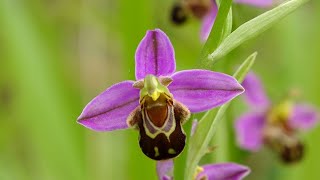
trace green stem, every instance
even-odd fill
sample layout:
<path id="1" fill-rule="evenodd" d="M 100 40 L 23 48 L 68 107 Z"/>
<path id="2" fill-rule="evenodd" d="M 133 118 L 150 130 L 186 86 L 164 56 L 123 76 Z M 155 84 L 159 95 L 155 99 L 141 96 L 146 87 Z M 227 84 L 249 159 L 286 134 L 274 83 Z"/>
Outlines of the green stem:
<path id="1" fill-rule="evenodd" d="M 207 40 L 203 48 L 200 56 L 200 60 L 201 64 L 207 65 L 208 63 L 208 55 L 215 50 L 222 41 L 225 36 L 225 31 L 229 31 L 226 29 L 230 29 L 227 27 L 230 27 L 227 20 L 229 19 L 230 21 L 230 18 L 227 19 L 231 7 L 232 1 L 233 0 L 223 0 L 220 5 L 218 13 L 211 31 Z"/>
<path id="2" fill-rule="evenodd" d="M 188 120 L 184 126 L 184 129 L 187 137 L 186 141 L 186 145 L 183 152 L 179 155 L 179 157 L 174 160 L 174 178 L 177 179 L 184 179 L 185 169 L 187 161 L 188 152 L 189 148 L 189 141 L 190 141 L 192 125 L 193 116 L 193 114 L 189 120 Z"/>

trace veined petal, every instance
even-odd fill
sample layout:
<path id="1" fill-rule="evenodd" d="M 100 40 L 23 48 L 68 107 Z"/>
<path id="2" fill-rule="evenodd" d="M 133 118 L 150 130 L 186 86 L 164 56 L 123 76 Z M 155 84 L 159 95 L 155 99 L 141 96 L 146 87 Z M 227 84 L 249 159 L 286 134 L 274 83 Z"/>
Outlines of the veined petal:
<path id="1" fill-rule="evenodd" d="M 175 99 L 179 101 L 183 104 L 187 106 L 192 113 L 205 111 L 221 105 L 229 101 L 244 91 L 241 85 L 231 76 L 222 73 L 214 72 L 207 70 L 186 70 L 175 73 L 172 77 L 173 81 L 168 87 L 170 91 L 173 95 Z"/>
<path id="2" fill-rule="evenodd" d="M 241 116 L 236 122 L 235 127 L 236 132 L 237 140 L 240 146 L 245 149 L 252 151 L 256 151 L 260 148 L 263 143 L 263 130 L 265 123 L 265 117 L 264 113 L 259 112 L 259 113 L 255 112 L 255 113 L 251 112 Z"/>
<path id="3" fill-rule="evenodd" d="M 215 0 L 213 0 L 212 3 L 212 7 L 210 11 L 202 20 L 202 24 L 200 34 L 201 39 L 203 42 L 206 41 L 210 33 L 216 17 L 218 10 L 217 4 L 216 4 Z"/>
<path id="4" fill-rule="evenodd" d="M 90 102 L 86 106 L 81 114 L 78 119 L 78 122 L 88 128 L 98 131 L 110 131 L 120 129 L 128 128 L 126 120 L 132 110 L 133 111 L 139 104 L 139 90 L 132 87 L 134 81 L 125 81 L 114 85 L 109 88 L 96 97 Z"/>
<path id="5" fill-rule="evenodd" d="M 171 43 L 169 39 L 165 33 L 159 29 L 153 30 L 148 30 L 145 36 L 140 43 L 136 51 L 135 58 L 135 72 L 137 80 L 143 79 L 146 75 L 151 74 L 157 76 L 168 76 L 172 74 L 175 70 L 175 63 L 174 50 Z"/>
<path id="6" fill-rule="evenodd" d="M 161 180 L 170 180 L 171 178 L 171 177 L 167 175 L 167 173 L 173 170 L 173 160 L 171 159 L 167 160 L 161 161 L 157 161 L 157 166 L 156 164 L 158 179 Z"/>
<path id="7" fill-rule="evenodd" d="M 250 169 L 248 167 L 241 165 L 233 163 L 221 163 L 217 164 L 213 164 L 205 165 L 203 167 L 204 171 L 200 173 L 197 177 L 197 180 L 199 180 L 204 177 L 206 176 L 208 179 L 209 180 L 240 180 L 242 179 L 250 173 Z"/>
<path id="8" fill-rule="evenodd" d="M 299 129 L 309 129 L 315 126 L 319 121 L 319 114 L 313 106 L 306 104 L 298 104 L 294 105 L 291 115 L 291 117 L 289 117 L 289 122 L 292 127 Z"/>
<path id="9" fill-rule="evenodd" d="M 271 7 L 269 6 L 273 5 L 273 1 L 275 0 L 236 0 L 233 2 L 247 4 L 260 7 Z"/>
<path id="10" fill-rule="evenodd" d="M 244 96 L 246 101 L 248 102 L 248 104 L 255 108 L 261 108 L 263 109 L 268 107 L 270 103 L 268 98 L 265 93 L 264 89 L 260 80 L 253 72 L 249 72 L 242 83 L 243 86 L 245 90 Z"/>

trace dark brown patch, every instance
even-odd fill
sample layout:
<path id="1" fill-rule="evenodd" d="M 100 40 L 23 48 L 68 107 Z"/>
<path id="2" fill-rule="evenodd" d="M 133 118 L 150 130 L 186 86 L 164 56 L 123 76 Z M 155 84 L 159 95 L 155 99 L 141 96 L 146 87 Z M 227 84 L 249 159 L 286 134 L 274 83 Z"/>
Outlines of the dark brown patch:
<path id="1" fill-rule="evenodd" d="M 210 8 L 212 8 L 206 4 L 202 4 L 192 3 L 194 4 L 190 4 L 189 7 L 192 12 L 194 16 L 200 19 L 204 18 L 204 16 L 205 16 L 210 12 Z"/>
<path id="2" fill-rule="evenodd" d="M 301 142 L 297 142 L 297 143 L 290 146 L 284 146 L 280 154 L 281 159 L 286 163 L 291 163 L 298 162 L 303 158 L 304 152 L 304 147 L 302 143 Z"/>
<path id="3" fill-rule="evenodd" d="M 165 119 L 168 120 L 173 119 L 176 124 L 175 130 L 166 136 L 166 127 L 162 131 L 160 134 L 153 138 L 147 135 L 145 127 L 143 122 L 147 120 L 143 119 L 138 121 L 138 125 L 140 134 L 139 144 L 141 148 L 143 153 L 150 158 L 156 160 L 163 160 L 173 158 L 177 156 L 181 153 L 184 148 L 185 144 L 186 136 L 181 126 L 182 122 L 186 120 L 190 115 L 189 109 L 184 109 L 186 107 L 177 102 L 173 103 L 171 99 L 167 99 L 165 106 L 168 110 L 167 114 L 169 117 Z M 170 123 L 163 122 L 162 124 L 166 123 L 167 126 L 170 126 Z M 164 116 L 160 114 L 159 117 L 163 118 Z M 148 107 L 146 106 L 142 108 L 142 113 L 144 108 Z M 148 118 L 153 117 L 152 115 Z M 156 112 L 161 112 L 161 110 Z M 154 120 L 151 121 L 154 122 Z"/>
<path id="4" fill-rule="evenodd" d="M 175 130 L 170 134 L 169 139 L 168 141 L 168 139 L 164 133 L 159 134 L 153 139 L 146 134 L 142 121 L 141 120 L 138 124 L 140 131 L 140 139 L 139 144 L 141 148 L 143 153 L 150 158 L 156 160 L 163 160 L 173 158 L 177 156 L 181 153 L 184 148 L 185 144 L 186 136 L 182 130 L 180 120 L 175 115 L 176 126 Z M 176 152 L 173 154 L 169 153 L 169 149 L 172 149 Z M 157 154 L 155 150 L 155 146 L 158 150 L 158 156 L 156 156 Z"/>
<path id="5" fill-rule="evenodd" d="M 186 22 L 187 18 L 187 13 L 185 9 L 182 5 L 181 3 L 178 3 L 174 5 L 171 11 L 171 21 L 177 25 L 180 25 Z"/>
<path id="6" fill-rule="evenodd" d="M 283 126 L 267 125 L 265 129 L 264 130 L 264 141 L 268 146 L 270 148 L 277 153 L 284 163 L 292 163 L 300 161 L 303 157 L 304 153 L 304 146 L 295 134 L 294 131 L 288 131 L 288 130 L 287 126 Z"/>

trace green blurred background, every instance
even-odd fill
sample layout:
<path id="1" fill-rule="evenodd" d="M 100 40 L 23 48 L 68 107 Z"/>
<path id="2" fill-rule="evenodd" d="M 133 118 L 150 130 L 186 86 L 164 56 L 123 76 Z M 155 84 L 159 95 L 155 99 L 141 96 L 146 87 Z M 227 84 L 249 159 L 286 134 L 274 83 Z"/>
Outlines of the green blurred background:
<path id="1" fill-rule="evenodd" d="M 176 51 L 177 68 L 180 70 L 195 67 L 202 46 L 199 40 L 199 32 L 200 22 L 190 18 L 186 25 L 179 27 L 172 24 L 169 17 L 171 7 L 175 1 L 171 0 L 154 1 L 142 0 L 0 0 L 0 179 L 8 180 L 41 179 L 49 180 L 66 179 L 74 180 L 131 179 L 156 179 L 155 162 L 149 159 L 141 153 L 138 143 L 138 133 L 132 130 L 101 133 L 91 131 L 77 124 L 76 120 L 82 109 L 92 98 L 112 84 L 127 79 L 134 79 L 134 55 L 136 47 L 148 29 L 160 28 L 168 34 Z M 314 0 L 259 37 L 246 43 L 232 52 L 225 60 L 220 62 L 215 66 L 217 70 L 222 70 L 226 60 L 235 67 L 254 51 L 260 52 L 253 70 L 262 77 L 269 97 L 276 100 L 293 88 L 299 89 L 304 100 L 320 107 L 319 58 L 320 27 L 319 20 L 320 1 Z M 229 111 L 227 121 L 222 124 L 213 142 L 218 147 L 211 157 L 207 157 L 206 163 L 212 159 L 219 161 L 235 161 L 252 166 L 253 173 L 246 179 L 319 180 L 320 143 L 320 132 L 318 128 L 302 135 L 307 148 L 306 156 L 302 162 L 288 166 L 280 163 L 273 153 L 266 150 L 252 155 L 238 149 L 234 142 L 232 127 L 232 120 L 245 110 L 239 97 Z M 233 10 L 235 27 L 266 10 L 242 5 L 234 5 Z"/>

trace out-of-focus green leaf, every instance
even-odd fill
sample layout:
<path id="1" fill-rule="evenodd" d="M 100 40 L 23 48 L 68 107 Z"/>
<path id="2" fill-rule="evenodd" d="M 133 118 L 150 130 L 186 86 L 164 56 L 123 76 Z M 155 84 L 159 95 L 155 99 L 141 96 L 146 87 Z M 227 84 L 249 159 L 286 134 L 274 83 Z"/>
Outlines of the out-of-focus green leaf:
<path id="1" fill-rule="evenodd" d="M 218 108 L 216 108 L 207 112 L 200 121 L 194 134 L 191 138 L 189 148 L 189 153 L 188 153 L 186 169 L 189 169 L 185 173 L 185 179 L 191 179 L 200 160 L 203 155 L 207 152 L 207 148 L 210 141 L 216 131 L 217 125 L 224 115 L 224 114 L 230 103 L 230 102 Z M 255 61 L 257 53 L 255 52 L 246 59 L 233 76 L 241 83 L 248 72 L 251 68 Z"/>
<path id="2" fill-rule="evenodd" d="M 278 22 L 298 8 L 310 0 L 292 0 L 284 3 L 271 10 L 266 12 L 259 16 L 245 23 L 238 28 L 227 37 L 213 53 L 208 56 L 207 55 L 207 59 L 213 64 L 217 62 L 221 58 L 244 42 L 249 40 L 264 32 Z"/>
<path id="3" fill-rule="evenodd" d="M 41 26 L 41 22 L 35 16 L 36 12 L 31 10 L 29 2 L 4 0 L 0 2 L 0 24 L 1 28 L 0 35 L 4 38 L 1 42 L 7 51 L 9 59 L 8 66 L 16 81 L 12 82 L 16 88 L 13 100 L 15 103 L 13 114 L 14 118 L 10 119 L 12 124 L 15 118 L 17 119 L 16 123 L 21 127 L 20 131 L 14 132 L 20 136 L 21 142 L 16 142 L 16 146 L 23 142 L 29 146 L 21 145 L 24 149 L 17 147 L 18 152 L 23 152 L 21 163 L 28 173 L 34 179 L 77 179 L 81 180 L 86 178 L 84 159 L 84 147 L 78 141 L 79 135 L 83 134 L 78 130 L 80 127 L 76 125 L 76 116 L 71 109 L 69 100 L 67 96 L 70 93 L 58 74 L 56 73 L 61 67 L 54 66 L 60 57 L 57 52 L 50 44 L 50 37 L 44 35 L 46 30 Z"/>

